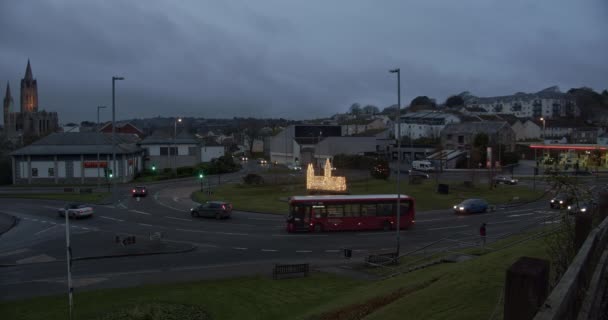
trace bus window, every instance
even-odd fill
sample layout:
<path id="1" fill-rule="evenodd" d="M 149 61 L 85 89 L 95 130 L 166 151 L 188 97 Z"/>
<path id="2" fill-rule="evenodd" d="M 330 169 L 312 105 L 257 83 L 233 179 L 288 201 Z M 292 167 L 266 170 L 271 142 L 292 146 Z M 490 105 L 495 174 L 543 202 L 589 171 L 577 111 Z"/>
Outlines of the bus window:
<path id="1" fill-rule="evenodd" d="M 380 216 L 392 216 L 394 215 L 393 208 L 393 204 L 391 203 L 381 203 L 377 205 L 378 210 L 377 215 Z"/>
<path id="2" fill-rule="evenodd" d="M 293 207 L 292 205 L 291 215 L 291 219 L 292 217 L 295 221 L 299 221 L 308 222 L 309 218 L 310 207 L 308 206 L 295 205 Z"/>
<path id="3" fill-rule="evenodd" d="M 344 215 L 350 217 L 359 217 L 360 215 L 360 205 L 358 204 L 345 204 L 344 207 Z"/>
<path id="4" fill-rule="evenodd" d="M 330 218 L 344 217 L 344 207 L 341 205 L 327 205 L 325 209 L 326 209 L 327 215 Z"/>
<path id="5" fill-rule="evenodd" d="M 406 200 L 402 200 L 404 201 L 400 201 L 400 214 L 401 216 L 406 215 L 408 214 L 410 207 L 410 201 Z"/>
<path id="6" fill-rule="evenodd" d="M 376 216 L 377 208 L 376 209 L 376 204 L 362 204 L 361 207 L 361 216 Z"/>

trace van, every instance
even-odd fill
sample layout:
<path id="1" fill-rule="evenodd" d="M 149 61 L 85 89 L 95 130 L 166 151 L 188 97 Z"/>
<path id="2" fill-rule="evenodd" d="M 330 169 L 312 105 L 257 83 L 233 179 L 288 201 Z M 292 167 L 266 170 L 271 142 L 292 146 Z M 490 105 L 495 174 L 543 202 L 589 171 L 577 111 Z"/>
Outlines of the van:
<path id="1" fill-rule="evenodd" d="M 435 169 L 430 161 L 426 160 L 416 160 L 412 162 L 412 167 L 414 170 L 423 171 L 434 171 Z"/>

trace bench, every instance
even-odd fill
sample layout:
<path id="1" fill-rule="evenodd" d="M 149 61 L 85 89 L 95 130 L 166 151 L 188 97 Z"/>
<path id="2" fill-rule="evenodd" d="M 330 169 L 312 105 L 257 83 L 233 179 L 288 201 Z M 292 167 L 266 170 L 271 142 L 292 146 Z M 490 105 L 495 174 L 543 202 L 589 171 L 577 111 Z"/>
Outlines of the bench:
<path id="1" fill-rule="evenodd" d="M 278 279 L 280 275 L 303 274 L 304 277 L 308 276 L 310 271 L 309 264 L 275 264 L 273 271 L 273 279 Z"/>
<path id="2" fill-rule="evenodd" d="M 365 258 L 365 262 L 369 264 L 386 265 L 394 265 L 398 264 L 398 256 L 396 252 L 392 252 L 390 253 L 386 253 L 380 254 L 370 255 Z"/>

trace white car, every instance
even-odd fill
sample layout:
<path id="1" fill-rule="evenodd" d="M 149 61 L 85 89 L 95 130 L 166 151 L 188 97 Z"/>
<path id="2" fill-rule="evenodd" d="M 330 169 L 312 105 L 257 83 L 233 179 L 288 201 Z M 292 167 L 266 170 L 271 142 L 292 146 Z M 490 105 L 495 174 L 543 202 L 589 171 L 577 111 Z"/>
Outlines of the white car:
<path id="1" fill-rule="evenodd" d="M 69 218 L 74 218 L 89 217 L 93 215 L 93 208 L 87 205 L 81 204 L 72 203 L 67 205 L 63 208 L 59 208 L 58 211 L 58 215 L 62 217 L 64 217 L 67 211 L 67 213 Z"/>
<path id="2" fill-rule="evenodd" d="M 302 167 L 298 165 L 290 165 L 287 167 L 291 170 L 297 171 L 301 171 L 302 169 Z"/>

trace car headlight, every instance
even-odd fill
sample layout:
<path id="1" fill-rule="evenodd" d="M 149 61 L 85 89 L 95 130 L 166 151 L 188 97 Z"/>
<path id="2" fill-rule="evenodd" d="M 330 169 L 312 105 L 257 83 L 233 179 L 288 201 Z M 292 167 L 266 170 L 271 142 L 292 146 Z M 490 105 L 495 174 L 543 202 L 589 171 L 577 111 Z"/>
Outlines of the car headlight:
<path id="1" fill-rule="evenodd" d="M 455 206 L 452 207 L 455 209 L 459 208 L 455 205 Z"/>
<path id="2" fill-rule="evenodd" d="M 553 203 L 556 201 L 552 199 L 550 202 Z"/>
<path id="3" fill-rule="evenodd" d="M 459 207 L 459 210 L 463 211 L 465 208 L 463 207 Z"/>
<path id="4" fill-rule="evenodd" d="M 562 200 L 560 200 L 559 203 L 562 204 L 565 202 Z"/>
<path id="5" fill-rule="evenodd" d="M 570 210 L 573 208 L 570 206 L 568 206 L 567 209 Z"/>
<path id="6" fill-rule="evenodd" d="M 585 208 L 581 208 L 580 210 L 581 212 L 585 212 L 588 210 Z"/>
<path id="7" fill-rule="evenodd" d="M 511 180 L 511 183 L 515 183 L 517 181 L 515 180 Z"/>

